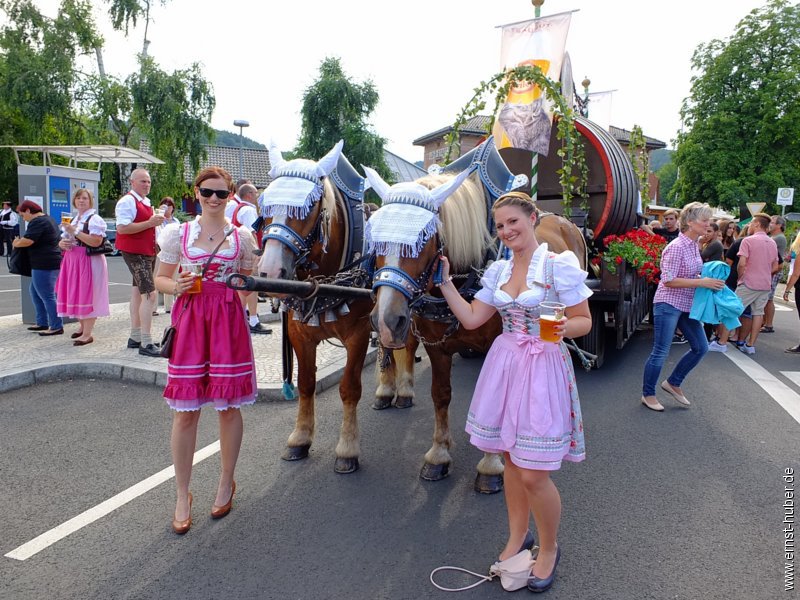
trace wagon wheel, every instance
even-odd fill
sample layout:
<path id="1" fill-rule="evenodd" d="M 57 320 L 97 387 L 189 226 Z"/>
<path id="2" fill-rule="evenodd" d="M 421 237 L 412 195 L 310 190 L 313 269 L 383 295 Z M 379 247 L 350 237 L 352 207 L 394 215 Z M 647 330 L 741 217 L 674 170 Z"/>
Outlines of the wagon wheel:
<path id="1" fill-rule="evenodd" d="M 603 365 L 606 341 L 605 314 L 604 307 L 593 303 L 590 307 L 592 322 L 592 328 L 588 334 L 576 340 L 579 347 L 597 356 L 593 366 L 594 369 L 598 369 Z"/>

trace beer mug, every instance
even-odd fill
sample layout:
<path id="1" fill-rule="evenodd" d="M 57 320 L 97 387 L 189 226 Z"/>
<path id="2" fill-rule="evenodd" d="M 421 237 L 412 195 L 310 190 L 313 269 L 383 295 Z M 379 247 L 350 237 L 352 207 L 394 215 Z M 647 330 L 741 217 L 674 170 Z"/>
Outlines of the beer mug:
<path id="1" fill-rule="evenodd" d="M 565 305 L 558 302 L 542 302 L 539 304 L 540 314 L 540 318 L 539 322 L 540 328 L 540 338 L 546 342 L 557 343 L 561 341 L 561 336 L 558 335 L 555 330 L 556 325 L 563 319 L 564 315 Z"/>
<path id="2" fill-rule="evenodd" d="M 184 292 L 188 294 L 193 294 L 200 293 L 202 289 L 202 275 L 203 263 L 197 262 L 181 262 L 181 268 L 182 272 L 191 274 L 193 277 L 192 286 Z"/>
<path id="3" fill-rule="evenodd" d="M 70 224 L 72 219 L 71 214 L 67 213 L 62 213 L 61 218 L 61 224 L 64 225 L 68 225 Z"/>
<path id="4" fill-rule="evenodd" d="M 162 207 L 159 207 L 155 209 L 155 213 L 156 215 L 164 217 L 166 212 L 166 208 Z"/>

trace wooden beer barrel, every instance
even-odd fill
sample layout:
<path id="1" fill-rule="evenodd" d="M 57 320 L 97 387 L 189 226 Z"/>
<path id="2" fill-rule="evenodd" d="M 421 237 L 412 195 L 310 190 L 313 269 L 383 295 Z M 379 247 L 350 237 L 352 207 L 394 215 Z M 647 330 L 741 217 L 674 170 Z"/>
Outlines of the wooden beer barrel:
<path id="1" fill-rule="evenodd" d="M 588 119 L 577 117 L 576 122 L 577 130 L 583 138 L 585 157 L 588 168 L 589 228 L 594 232 L 594 239 L 598 242 L 608 235 L 624 233 L 637 226 L 638 182 L 627 153 L 609 133 Z M 561 205 L 562 194 L 557 172 L 563 164 L 557 153 L 560 144 L 556 136 L 555 124 L 551 134 L 550 152 L 548 156 L 539 156 L 538 182 L 539 208 L 559 214 L 563 212 Z M 573 199 L 573 215 L 578 215 L 580 203 L 579 199 Z M 514 172 L 525 172 L 518 162 L 516 167 L 508 166 Z M 574 217 L 577 225 L 583 225 Z"/>

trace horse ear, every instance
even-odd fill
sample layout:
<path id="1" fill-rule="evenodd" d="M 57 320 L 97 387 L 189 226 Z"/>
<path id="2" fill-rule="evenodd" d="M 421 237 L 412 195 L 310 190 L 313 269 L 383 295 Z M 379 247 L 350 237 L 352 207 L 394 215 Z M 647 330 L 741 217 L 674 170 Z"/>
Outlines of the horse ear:
<path id="1" fill-rule="evenodd" d="M 367 181 L 382 200 L 385 201 L 390 191 L 390 187 L 381 177 L 376 171 L 371 168 L 361 165 L 365 172 Z"/>
<path id="2" fill-rule="evenodd" d="M 337 164 L 343 148 L 344 141 L 341 139 L 317 164 L 317 176 L 324 177 L 328 175 L 333 171 Z"/>
<path id="3" fill-rule="evenodd" d="M 451 194 L 455 192 L 457 188 L 461 185 L 472 172 L 474 167 L 470 166 L 450 181 L 447 182 L 432 190 L 431 193 L 435 208 L 438 209 Z"/>
<path id="4" fill-rule="evenodd" d="M 270 177 L 275 178 L 278 171 L 286 162 L 283 158 L 280 150 L 275 142 L 271 140 L 269 150 L 269 158 L 271 169 L 269 173 Z"/>

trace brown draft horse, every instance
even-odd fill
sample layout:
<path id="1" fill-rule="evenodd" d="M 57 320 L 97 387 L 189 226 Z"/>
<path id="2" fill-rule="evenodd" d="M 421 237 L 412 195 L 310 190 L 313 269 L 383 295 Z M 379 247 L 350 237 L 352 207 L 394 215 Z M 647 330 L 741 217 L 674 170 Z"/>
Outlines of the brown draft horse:
<path id="1" fill-rule="evenodd" d="M 341 151 L 341 143 L 317 163 L 306 159 L 297 159 L 285 162 L 276 147 L 269 152 L 274 180 L 262 198 L 262 203 L 268 199 L 273 185 L 276 191 L 259 270 L 265 277 L 329 282 L 346 264 L 348 225 L 344 196 L 328 177 L 337 165 Z M 373 303 L 370 299 L 341 302 L 320 312 L 296 299 L 284 298 L 291 305 L 288 336 L 297 359 L 298 412 L 294 429 L 290 435 L 282 458 L 291 461 L 307 458 L 315 430 L 316 350 L 321 342 L 332 338 L 341 341 L 346 351 L 346 363 L 339 390 L 343 406 L 343 419 L 336 449 L 335 472 L 350 473 L 359 469 L 360 444 L 357 417 L 357 406 L 362 393 L 361 376 L 368 347 L 371 327 L 368 319 Z M 399 403 L 408 398 L 413 381 L 413 374 L 409 377 L 401 367 L 408 362 L 398 356 L 398 387 L 388 378 L 396 372 L 382 374 L 377 403 L 381 403 L 397 394 Z M 316 187 L 322 197 L 309 201 L 305 207 L 308 212 L 302 215 L 295 209 L 304 202 L 306 189 Z M 353 285 L 368 285 L 368 280 L 353 281 Z"/>
<path id="2" fill-rule="evenodd" d="M 420 476 L 424 479 L 434 481 L 442 479 L 448 475 L 451 459 L 449 450 L 452 444 L 448 413 L 452 391 L 450 380 L 453 354 L 469 350 L 486 353 L 497 335 L 501 334 L 501 321 L 499 313 L 478 329 L 468 330 L 457 326 L 457 322 L 438 322 L 412 314 L 408 297 L 391 287 L 375 287 L 376 301 L 371 318 L 382 345 L 388 348 L 398 348 L 405 344 L 409 329 L 424 345 L 431 362 L 432 375 L 431 394 L 435 410 L 435 422 L 432 447 L 426 452 Z M 487 250 L 493 245 L 487 226 L 487 206 L 485 197 L 476 175 L 472 175 L 444 202 L 439 212 L 441 225 L 436 236 L 430 237 L 417 257 L 377 256 L 376 269 L 389 266 L 401 271 L 421 285 L 422 292 L 437 298 L 442 297 L 432 284 L 430 270 L 440 252 L 448 257 L 456 286 L 461 287 L 472 269 L 484 269 Z M 581 231 L 569 220 L 557 215 L 549 214 L 542 217 L 537 225 L 536 236 L 554 251 L 572 250 L 578 257 L 582 267 L 586 268 L 587 247 Z M 478 464 L 475 489 L 482 493 L 495 493 L 502 489 L 503 465 L 499 455 L 486 453 Z M 429 175 L 416 181 L 431 190 L 452 176 L 444 175 Z"/>

